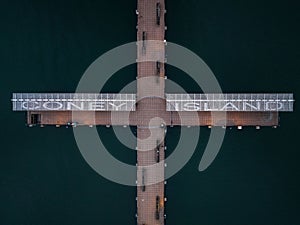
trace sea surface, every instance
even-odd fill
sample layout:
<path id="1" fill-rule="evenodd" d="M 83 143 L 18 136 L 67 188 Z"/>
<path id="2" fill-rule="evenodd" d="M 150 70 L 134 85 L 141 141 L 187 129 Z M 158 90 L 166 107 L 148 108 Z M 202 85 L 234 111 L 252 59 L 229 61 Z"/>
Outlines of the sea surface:
<path id="1" fill-rule="evenodd" d="M 299 1 L 257 0 L 246 1 L 228 0 L 203 1 L 199 0 L 166 0 L 167 40 L 182 45 L 195 52 L 208 64 L 216 76 L 224 92 L 293 92 L 296 100 L 294 113 L 281 113 L 279 129 L 263 128 L 258 131 L 253 128 L 244 128 L 241 132 L 234 128 L 228 129 L 220 152 L 211 166 L 203 172 L 198 172 L 198 166 L 209 136 L 208 128 L 201 128 L 200 141 L 192 158 L 179 173 L 169 179 L 166 189 L 166 210 L 167 216 L 166 225 L 300 225 L 300 186 L 299 109 L 297 101 L 300 95 L 300 52 L 299 39 L 300 5 Z M 63 1 L 53 0 L 11 0 L 0 2 L 0 133 L 0 225 L 105 225 L 136 224 L 136 188 L 120 185 L 107 180 L 92 170 L 81 156 L 70 128 L 41 127 L 29 128 L 25 126 L 25 112 L 12 112 L 10 100 L 13 92 L 74 92 L 83 73 L 96 58 L 114 47 L 136 40 L 136 1 L 116 0 L 112 1 L 76 0 Z M 105 144 L 114 156 L 125 162 L 135 164 L 136 152 L 126 148 L 116 139 L 111 128 L 99 127 L 98 131 Z M 116 92 L 136 78 L 136 69 L 134 64 L 119 71 L 107 84 L 103 91 Z M 178 69 L 168 66 L 166 76 L 181 85 L 189 92 L 200 92 L 199 88 L 188 76 Z M 175 147 L 180 133 L 180 127 L 167 129 L 168 156 Z"/>

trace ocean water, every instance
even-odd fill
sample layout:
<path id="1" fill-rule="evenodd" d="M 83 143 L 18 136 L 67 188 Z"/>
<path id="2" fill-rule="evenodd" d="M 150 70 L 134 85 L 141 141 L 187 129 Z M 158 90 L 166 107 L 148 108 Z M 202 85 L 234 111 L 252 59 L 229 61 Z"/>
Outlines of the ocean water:
<path id="1" fill-rule="evenodd" d="M 101 1 L 14 0 L 0 2 L 0 55 L 1 75 L 0 88 L 1 94 L 0 121 L 1 125 L 0 164 L 0 225 L 66 225 L 101 224 L 105 225 L 136 224 L 136 189 L 110 182 L 93 171 L 83 159 L 76 145 L 71 129 L 50 127 L 42 128 L 29 128 L 25 126 L 25 114 L 11 111 L 11 92 L 74 92 L 80 78 L 88 66 L 98 57 L 108 50 L 136 39 L 136 1 Z M 246 128 L 241 131 L 229 128 L 220 152 L 213 164 L 204 172 L 199 172 L 197 168 L 207 142 L 210 130 L 202 128 L 200 141 L 193 157 L 183 169 L 169 180 L 166 189 L 167 202 L 166 207 L 167 219 L 166 224 L 179 225 L 283 225 L 300 224 L 299 213 L 300 192 L 299 143 L 299 113 L 296 100 L 295 112 L 281 114 L 281 125 L 278 129 L 264 128 L 258 131 L 253 128 Z M 198 54 L 210 67 L 217 77 L 224 92 L 293 92 L 297 101 L 300 92 L 299 3 L 295 1 L 221 1 L 178 0 L 166 2 L 167 10 L 166 18 L 167 26 L 166 39 L 184 46 Z M 113 155 L 121 160 L 134 164 L 136 159 L 135 151 L 125 148 L 115 138 L 111 129 L 99 126 L 98 131 Z M 135 66 L 129 66 L 116 74 L 108 83 L 103 91 L 115 92 L 136 78 Z M 190 92 L 199 91 L 199 87 L 186 75 L 179 70 L 168 66 L 167 71 L 168 78 L 179 83 Z M 167 130 L 168 156 L 176 145 L 180 131 L 178 127 Z"/>

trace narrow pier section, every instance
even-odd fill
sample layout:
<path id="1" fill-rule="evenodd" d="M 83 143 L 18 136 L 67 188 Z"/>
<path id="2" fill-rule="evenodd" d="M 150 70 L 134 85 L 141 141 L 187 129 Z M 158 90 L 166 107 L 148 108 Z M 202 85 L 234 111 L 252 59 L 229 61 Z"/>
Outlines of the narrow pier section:
<path id="1" fill-rule="evenodd" d="M 137 174 L 137 181 L 139 186 L 137 188 L 137 224 L 141 225 L 145 224 L 150 225 L 163 225 L 165 220 L 164 213 L 164 165 L 164 139 L 166 128 L 166 124 L 169 117 L 161 118 L 162 114 L 171 115 L 166 110 L 164 73 L 165 51 L 165 46 L 164 42 L 165 34 L 165 24 L 164 20 L 165 8 L 165 4 L 163 0 L 138 0 L 137 14 L 138 18 L 137 33 L 137 53 L 138 57 L 137 62 L 137 108 L 136 113 L 132 112 L 130 118 L 136 121 L 138 142 L 137 140 L 137 163 L 138 167 Z"/>

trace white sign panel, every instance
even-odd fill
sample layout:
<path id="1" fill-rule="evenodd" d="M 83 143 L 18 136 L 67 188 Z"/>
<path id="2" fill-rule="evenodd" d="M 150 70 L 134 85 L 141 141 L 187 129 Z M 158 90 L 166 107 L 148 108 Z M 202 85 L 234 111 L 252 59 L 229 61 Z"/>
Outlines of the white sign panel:
<path id="1" fill-rule="evenodd" d="M 284 111 L 289 112 L 293 111 L 293 102 L 294 104 L 293 94 L 274 93 L 276 94 L 166 94 L 167 107 L 166 111 L 258 111 Z M 84 93 L 80 94 L 60 93 L 14 93 L 12 98 L 13 108 L 14 111 L 135 111 L 136 98 L 136 94 L 102 94 Z"/>
<path id="2" fill-rule="evenodd" d="M 52 93 L 48 94 L 36 93 L 15 93 L 12 100 L 13 104 L 13 110 L 16 111 L 135 111 L 135 106 L 136 98 L 135 94 L 74 94 Z"/>
<path id="3" fill-rule="evenodd" d="M 293 94 L 166 94 L 167 102 L 167 111 L 258 111 L 293 111 Z"/>

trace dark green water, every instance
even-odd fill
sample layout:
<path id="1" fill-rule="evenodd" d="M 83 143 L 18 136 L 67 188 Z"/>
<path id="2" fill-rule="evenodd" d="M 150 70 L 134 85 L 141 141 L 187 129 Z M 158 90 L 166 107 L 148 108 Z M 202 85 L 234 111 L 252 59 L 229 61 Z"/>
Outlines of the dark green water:
<path id="1" fill-rule="evenodd" d="M 79 153 L 71 129 L 47 127 L 30 129 L 24 126 L 25 113 L 12 113 L 10 100 L 12 92 L 73 92 L 83 72 L 100 55 L 114 47 L 135 40 L 136 36 L 136 1 L 55 1 L 13 0 L 0 2 L 0 54 L 1 76 L 0 87 L 1 95 L 0 195 L 0 225 L 67 225 L 100 224 L 104 225 L 135 224 L 135 188 L 118 185 L 106 180 L 97 174 L 88 166 Z M 191 161 L 176 175 L 167 181 L 167 224 L 178 225 L 293 225 L 300 224 L 299 211 L 300 196 L 299 141 L 299 113 L 296 101 L 294 113 L 282 113 L 281 118 L 281 127 L 277 129 L 265 128 L 259 131 L 249 128 L 239 132 L 235 129 L 228 130 L 223 146 L 217 158 L 209 169 L 201 173 L 197 169 L 209 134 L 207 129 L 202 129 L 203 137 Z M 225 92 L 294 92 L 296 100 L 300 94 L 299 5 L 296 1 L 227 1 L 176 0 L 167 2 L 167 40 L 183 45 L 197 53 L 213 70 Z M 135 152 L 126 149 L 111 136 L 112 131 L 102 128 L 98 128 L 114 155 L 125 161 L 135 163 Z M 135 79 L 135 67 L 130 67 L 116 74 L 105 91 L 117 91 L 125 84 Z M 169 78 L 183 85 L 191 92 L 200 91 L 194 83 L 174 68 L 167 68 Z M 168 130 L 167 141 L 170 151 L 176 144 L 179 128 Z"/>

